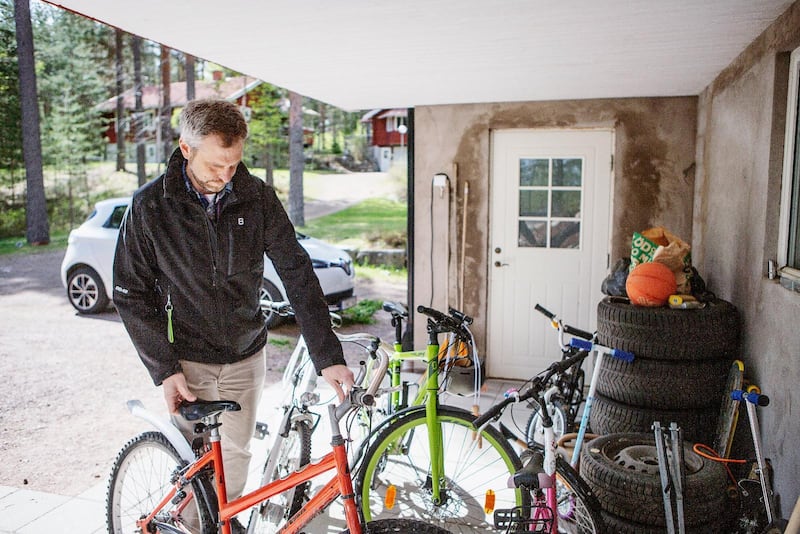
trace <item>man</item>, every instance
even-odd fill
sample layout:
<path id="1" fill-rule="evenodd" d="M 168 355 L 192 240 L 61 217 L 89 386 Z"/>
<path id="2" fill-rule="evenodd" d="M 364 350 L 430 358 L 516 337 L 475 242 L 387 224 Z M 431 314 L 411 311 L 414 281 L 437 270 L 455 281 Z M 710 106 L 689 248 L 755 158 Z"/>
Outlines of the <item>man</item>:
<path id="1" fill-rule="evenodd" d="M 343 358 L 342 348 L 331 328 L 326 302 L 308 256 L 297 241 L 294 229 L 273 189 L 250 174 L 241 161 L 248 127 L 236 105 L 219 99 L 189 101 L 182 114 L 179 147 L 172 155 L 163 175 L 139 189 L 134 195 L 119 234 L 114 265 L 114 304 L 141 358 L 156 385 L 162 385 L 168 410 L 191 443 L 193 426 L 176 414 L 181 401 L 224 399 L 238 401 L 243 410 L 223 414 L 222 441 L 229 500 L 241 495 L 246 481 L 249 458 L 249 441 L 254 431 L 257 408 L 264 385 L 266 329 L 259 302 L 265 252 L 270 257 L 283 282 L 317 370 L 342 398 L 354 379 Z"/>

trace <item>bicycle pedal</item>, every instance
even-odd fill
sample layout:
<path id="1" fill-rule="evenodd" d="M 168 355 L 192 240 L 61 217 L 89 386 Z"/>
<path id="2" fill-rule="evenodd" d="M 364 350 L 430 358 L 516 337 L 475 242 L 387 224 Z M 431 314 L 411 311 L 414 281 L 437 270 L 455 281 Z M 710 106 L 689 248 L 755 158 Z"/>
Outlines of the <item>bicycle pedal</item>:
<path id="1" fill-rule="evenodd" d="M 256 423 L 253 437 L 257 439 L 262 440 L 266 438 L 269 434 L 268 429 L 268 425 L 265 423 L 256 421 Z"/>

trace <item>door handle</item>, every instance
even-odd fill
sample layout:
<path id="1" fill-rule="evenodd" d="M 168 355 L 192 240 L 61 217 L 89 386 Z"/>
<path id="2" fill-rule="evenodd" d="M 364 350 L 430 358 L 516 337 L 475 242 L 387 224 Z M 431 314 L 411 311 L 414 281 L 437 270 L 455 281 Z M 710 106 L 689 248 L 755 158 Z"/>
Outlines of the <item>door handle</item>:
<path id="1" fill-rule="evenodd" d="M 494 264 L 495 267 L 500 267 L 507 266 L 510 264 L 498 261 L 495 261 Z"/>

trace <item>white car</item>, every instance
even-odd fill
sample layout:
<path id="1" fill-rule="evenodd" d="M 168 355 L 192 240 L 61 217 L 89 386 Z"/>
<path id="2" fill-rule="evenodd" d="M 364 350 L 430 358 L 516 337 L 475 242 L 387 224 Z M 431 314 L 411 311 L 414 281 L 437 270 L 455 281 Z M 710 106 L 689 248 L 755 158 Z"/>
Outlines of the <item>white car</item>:
<path id="1" fill-rule="evenodd" d="M 101 200 L 84 223 L 70 233 L 66 253 L 61 266 L 61 278 L 71 304 L 80 314 L 94 314 L 106 310 L 112 298 L 113 261 L 119 228 L 130 201 L 130 197 Z M 323 292 L 331 310 L 336 311 L 355 305 L 354 286 L 355 274 L 351 257 L 343 250 L 321 241 L 298 233 L 297 239 L 310 256 L 314 270 L 320 281 Z M 286 300 L 285 289 L 270 260 L 265 256 L 262 292 L 262 299 L 277 301 Z M 281 320 L 280 316 L 265 310 L 265 318 L 268 328 L 277 325 Z"/>

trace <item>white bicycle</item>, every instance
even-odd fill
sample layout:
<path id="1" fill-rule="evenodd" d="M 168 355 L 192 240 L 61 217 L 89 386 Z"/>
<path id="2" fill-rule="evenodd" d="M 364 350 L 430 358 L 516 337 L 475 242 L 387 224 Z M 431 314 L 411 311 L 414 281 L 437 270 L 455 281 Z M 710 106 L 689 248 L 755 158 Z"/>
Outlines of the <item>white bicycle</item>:
<path id="1" fill-rule="evenodd" d="M 318 389 L 318 377 L 302 334 L 290 357 L 283 375 L 282 384 L 285 395 L 279 406 L 283 413 L 267 456 L 262 473 L 261 485 L 284 477 L 311 462 L 311 436 L 319 421 L 321 416 L 312 409 L 315 405 L 326 404 L 327 398 L 322 403 Z M 264 534 L 278 532 L 288 518 L 292 517 L 305 504 L 308 487 L 306 483 L 262 503 L 252 510 L 247 530 L 248 534 Z M 358 386 L 366 377 L 371 376 L 371 368 L 380 358 L 385 349 L 378 338 L 370 334 L 360 333 L 346 335 L 335 333 L 342 343 L 354 343 L 364 348 L 367 357 L 361 362 L 359 376 L 355 379 Z M 360 411 L 346 424 L 351 441 L 354 435 L 367 435 L 371 422 L 371 414 Z M 261 307 L 282 316 L 293 316 L 292 306 L 287 302 L 277 302 L 262 300 Z M 341 326 L 341 317 L 331 312 L 331 320 L 334 327 Z M 265 428 L 259 424 L 259 430 L 263 435 Z"/>

